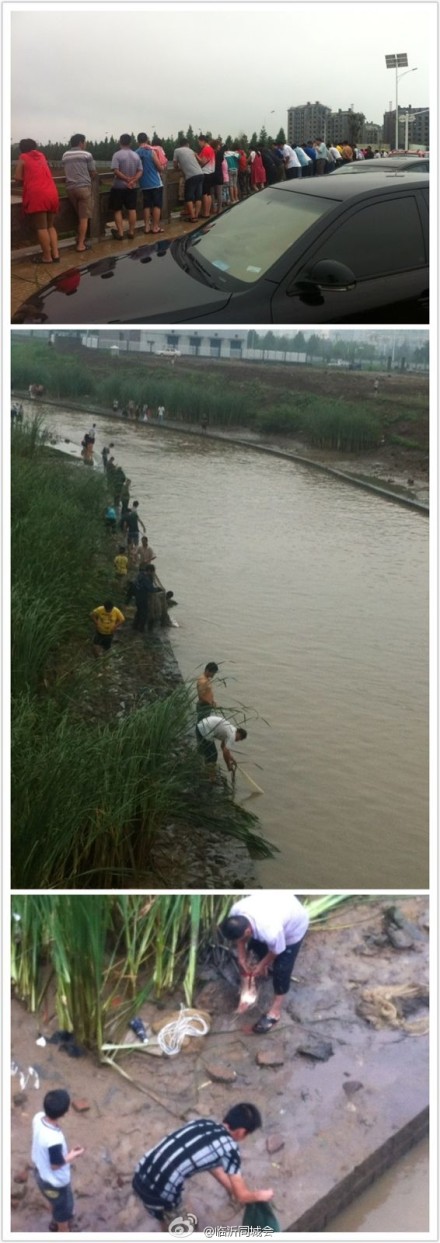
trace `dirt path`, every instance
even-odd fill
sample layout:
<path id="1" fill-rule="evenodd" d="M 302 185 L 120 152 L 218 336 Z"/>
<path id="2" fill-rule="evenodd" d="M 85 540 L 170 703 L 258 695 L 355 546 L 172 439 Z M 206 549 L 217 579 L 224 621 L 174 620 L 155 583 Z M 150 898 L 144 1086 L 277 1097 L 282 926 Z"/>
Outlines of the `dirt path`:
<path id="1" fill-rule="evenodd" d="M 23 1070 L 31 1064 L 41 1077 L 38 1092 L 31 1085 L 20 1095 L 17 1077 L 12 1079 L 12 1229 L 17 1232 L 46 1231 L 48 1214 L 28 1169 L 31 1120 L 48 1088 L 63 1086 L 90 1106 L 83 1112 L 70 1111 L 65 1127 L 69 1145 L 84 1144 L 87 1155 L 75 1165 L 73 1181 L 76 1198 L 75 1229 L 90 1232 L 155 1231 L 155 1226 L 131 1191 L 132 1172 L 141 1153 L 182 1122 L 199 1115 L 221 1118 L 229 1106 L 242 1099 L 255 1101 L 263 1114 L 263 1128 L 242 1145 L 243 1173 L 251 1186 L 274 1186 L 276 1211 L 283 1228 L 288 1230 L 316 1199 L 325 1194 L 371 1151 L 426 1105 L 428 1036 L 409 1034 L 404 1025 L 375 1027 L 357 1013 L 364 988 L 428 983 L 428 899 L 421 897 L 399 900 L 399 909 L 417 925 L 418 934 L 411 949 L 398 950 L 371 940 L 383 932 L 383 912 L 392 899 L 343 906 L 324 927 L 310 932 L 297 962 L 290 998 L 279 1027 L 269 1036 L 257 1036 L 250 1031 L 256 1012 L 236 1016 L 236 990 L 208 967 L 202 972 L 195 1003 L 212 1015 L 211 1033 L 172 1059 L 153 1057 L 145 1052 L 127 1055 L 122 1064 L 146 1094 L 89 1055 L 73 1061 L 53 1045 L 35 1047 L 38 1032 L 48 1034 L 58 1026 L 54 1017 L 47 1024 L 12 1001 L 12 1056 Z M 227 1199 L 223 1190 L 206 1175 L 196 1176 L 185 1188 L 184 1208 L 197 1214 L 200 1230 L 209 1225 L 239 1225 L 242 1215 Z M 309 1037 L 331 1042 L 333 1053 L 328 1061 L 317 1061 L 296 1051 Z M 177 995 L 163 1003 L 146 1005 L 141 1014 L 148 1022 L 172 1010 L 181 999 Z M 261 1066 L 255 1059 L 269 1053 L 274 1065 Z M 262 1006 L 271 994 L 270 982 L 263 985 Z M 425 1031 L 426 1008 L 409 1018 L 421 1020 Z M 163 1102 L 162 1107 L 147 1095 L 150 1091 Z"/>

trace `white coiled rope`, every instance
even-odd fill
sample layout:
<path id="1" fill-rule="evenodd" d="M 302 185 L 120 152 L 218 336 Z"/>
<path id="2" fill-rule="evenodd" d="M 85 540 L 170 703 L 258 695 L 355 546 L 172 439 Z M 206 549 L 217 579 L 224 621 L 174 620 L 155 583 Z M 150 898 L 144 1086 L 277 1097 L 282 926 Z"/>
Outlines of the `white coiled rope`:
<path id="1" fill-rule="evenodd" d="M 157 1034 L 157 1041 L 163 1053 L 169 1056 L 174 1056 L 179 1053 L 185 1039 L 190 1036 L 205 1036 L 209 1031 L 209 1025 L 202 1016 L 182 1007 L 179 1017 L 164 1026 Z"/>

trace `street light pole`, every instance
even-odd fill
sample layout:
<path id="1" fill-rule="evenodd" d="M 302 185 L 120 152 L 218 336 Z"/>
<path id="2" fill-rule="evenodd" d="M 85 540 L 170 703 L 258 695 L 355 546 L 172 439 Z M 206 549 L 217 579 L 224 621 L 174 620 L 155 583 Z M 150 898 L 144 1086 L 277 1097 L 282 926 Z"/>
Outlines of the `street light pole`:
<path id="1" fill-rule="evenodd" d="M 386 68 L 395 68 L 395 101 L 396 105 L 395 124 L 395 149 L 399 150 L 399 125 L 398 102 L 398 79 L 399 81 L 398 69 L 408 65 L 408 57 L 406 53 L 402 54 L 389 54 L 385 56 L 386 64 Z"/>

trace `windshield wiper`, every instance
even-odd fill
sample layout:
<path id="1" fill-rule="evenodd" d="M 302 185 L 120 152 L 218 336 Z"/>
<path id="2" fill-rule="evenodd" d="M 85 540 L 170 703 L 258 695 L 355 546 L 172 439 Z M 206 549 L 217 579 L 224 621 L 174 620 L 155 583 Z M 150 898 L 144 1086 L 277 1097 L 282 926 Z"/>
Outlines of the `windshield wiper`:
<path id="1" fill-rule="evenodd" d="M 219 289 L 218 285 L 212 277 L 207 271 L 203 263 L 194 255 L 192 247 L 186 246 L 185 249 L 185 258 L 187 262 L 191 267 L 196 269 L 202 276 L 205 283 L 214 288 Z"/>

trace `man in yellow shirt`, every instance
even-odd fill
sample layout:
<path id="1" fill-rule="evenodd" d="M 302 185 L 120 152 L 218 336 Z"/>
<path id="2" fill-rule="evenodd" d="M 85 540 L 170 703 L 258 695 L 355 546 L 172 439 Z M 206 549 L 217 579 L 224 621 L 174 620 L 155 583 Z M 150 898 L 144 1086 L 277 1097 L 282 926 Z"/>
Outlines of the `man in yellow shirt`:
<path id="1" fill-rule="evenodd" d="M 118 553 L 114 559 L 114 564 L 117 577 L 121 578 L 126 576 L 128 572 L 128 555 L 127 557 L 125 546 L 119 546 Z"/>
<path id="2" fill-rule="evenodd" d="M 112 600 L 106 600 L 102 606 L 99 606 L 92 611 L 91 616 L 95 626 L 95 634 L 93 640 L 93 652 L 95 657 L 101 656 L 104 651 L 108 651 L 111 647 L 114 635 L 116 631 L 124 622 L 125 618 L 122 612 L 114 606 Z"/>

